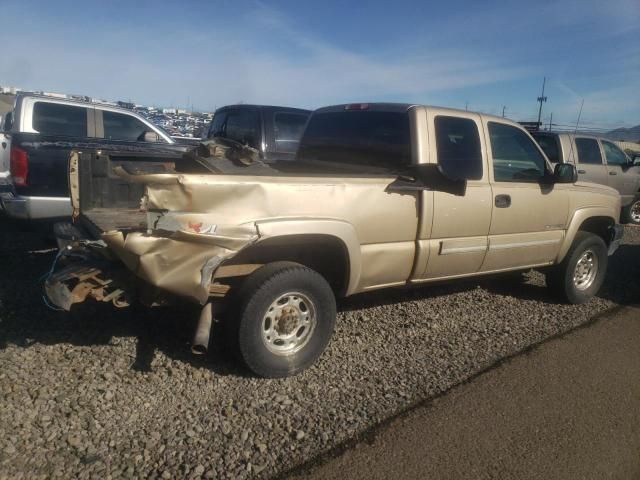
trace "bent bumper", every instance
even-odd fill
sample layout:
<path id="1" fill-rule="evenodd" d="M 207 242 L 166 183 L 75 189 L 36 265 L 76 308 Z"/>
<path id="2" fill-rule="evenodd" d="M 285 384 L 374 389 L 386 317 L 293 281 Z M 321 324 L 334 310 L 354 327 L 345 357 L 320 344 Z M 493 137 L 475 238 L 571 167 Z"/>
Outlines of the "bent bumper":
<path id="1" fill-rule="evenodd" d="M 70 217 L 72 213 L 71 203 L 69 197 L 46 197 L 24 196 L 17 196 L 5 193 L 1 197 L 1 203 L 7 215 L 14 218 L 32 220 L 65 217 Z"/>
<path id="2" fill-rule="evenodd" d="M 624 226 L 617 224 L 610 228 L 611 240 L 609 244 L 608 255 L 612 255 L 616 251 L 620 245 L 624 232 Z"/>

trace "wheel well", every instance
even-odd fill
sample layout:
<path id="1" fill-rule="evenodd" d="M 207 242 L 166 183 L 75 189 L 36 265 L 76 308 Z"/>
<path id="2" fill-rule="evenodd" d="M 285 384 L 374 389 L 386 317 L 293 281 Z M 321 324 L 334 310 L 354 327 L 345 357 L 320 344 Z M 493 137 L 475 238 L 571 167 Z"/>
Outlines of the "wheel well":
<path id="1" fill-rule="evenodd" d="M 602 238 L 606 245 L 610 245 L 609 244 L 611 240 L 611 235 L 609 229 L 615 225 L 615 221 L 610 217 L 599 217 L 591 217 L 585 220 L 580 226 L 578 231 L 584 231 L 592 233 L 597 235 Z"/>
<path id="2" fill-rule="evenodd" d="M 303 234 L 305 235 L 289 235 L 265 239 L 240 251 L 237 255 L 224 264 L 225 266 L 236 265 L 266 264 L 277 261 L 290 261 L 302 264 L 316 271 L 324 277 L 338 296 L 344 295 L 348 286 L 350 271 L 349 255 L 346 246 L 339 238 L 329 235 Z"/>

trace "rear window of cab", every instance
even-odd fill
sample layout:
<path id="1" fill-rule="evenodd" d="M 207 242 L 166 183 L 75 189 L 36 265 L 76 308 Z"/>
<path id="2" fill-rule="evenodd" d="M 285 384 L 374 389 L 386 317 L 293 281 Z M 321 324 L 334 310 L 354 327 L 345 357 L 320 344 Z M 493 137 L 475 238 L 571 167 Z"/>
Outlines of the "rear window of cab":
<path id="1" fill-rule="evenodd" d="M 379 167 L 392 170 L 400 170 L 411 163 L 411 151 L 410 122 L 408 112 L 365 111 L 324 112 L 312 114 L 299 147 L 297 160 L 304 161 L 329 162 L 346 165 Z"/>

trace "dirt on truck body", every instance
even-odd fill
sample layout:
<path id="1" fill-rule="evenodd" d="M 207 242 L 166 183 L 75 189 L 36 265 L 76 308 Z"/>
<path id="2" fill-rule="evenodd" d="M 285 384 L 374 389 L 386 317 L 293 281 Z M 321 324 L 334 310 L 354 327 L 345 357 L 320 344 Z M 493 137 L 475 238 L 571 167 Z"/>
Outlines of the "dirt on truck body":
<path id="1" fill-rule="evenodd" d="M 161 304 L 167 297 L 182 298 L 204 305 L 194 344 L 200 352 L 206 349 L 211 321 L 221 303 L 228 307 L 227 329 L 249 369 L 262 376 L 283 376 L 298 372 L 316 361 L 328 342 L 335 322 L 335 298 L 375 289 L 529 268 L 545 269 L 550 287 L 568 302 L 584 302 L 596 293 L 603 281 L 607 258 L 620 244 L 620 196 L 611 188 L 577 181 L 575 166 L 567 164 L 552 166 L 528 133 L 512 121 L 469 112 L 413 105 L 359 104 L 323 108 L 311 114 L 295 161 L 271 165 L 263 163 L 250 148 L 217 138 L 192 152 L 192 167 L 176 173 L 167 165 L 119 162 L 95 152 L 73 153 L 70 160 L 70 181 L 75 224 L 57 227 L 63 258 L 45 283 L 50 301 L 65 309 L 89 297 L 123 306 L 131 302 L 133 290 L 146 304 Z"/>

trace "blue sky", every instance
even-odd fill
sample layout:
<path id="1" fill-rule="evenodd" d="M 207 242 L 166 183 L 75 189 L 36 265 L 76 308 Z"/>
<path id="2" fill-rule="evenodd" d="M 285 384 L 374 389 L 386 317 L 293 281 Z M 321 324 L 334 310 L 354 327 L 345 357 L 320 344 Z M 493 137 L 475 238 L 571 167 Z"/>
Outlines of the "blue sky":
<path id="1" fill-rule="evenodd" d="M 365 101 L 401 101 L 449 106 L 500 114 L 506 105 L 506 115 L 519 121 L 537 118 L 537 102 L 543 76 L 548 78 L 543 120 L 553 111 L 554 123 L 574 124 L 583 98 L 582 125 L 608 128 L 640 124 L 640 0 L 497 1 L 379 2 L 224 0 L 169 2 L 156 1 L 60 2 L 22 0 L 17 2 L 0 1 L 3 23 L 0 34 L 3 51 L 0 66 L 0 85 L 69 93 L 79 93 L 112 100 L 129 100 L 150 105 L 195 107 L 204 110 L 235 102 L 280 104 L 313 108 L 334 103 Z"/>

